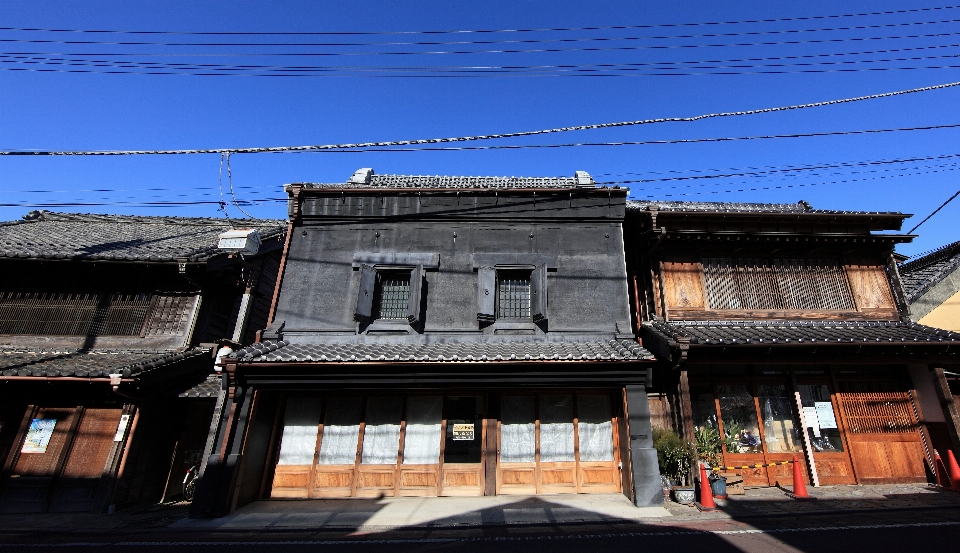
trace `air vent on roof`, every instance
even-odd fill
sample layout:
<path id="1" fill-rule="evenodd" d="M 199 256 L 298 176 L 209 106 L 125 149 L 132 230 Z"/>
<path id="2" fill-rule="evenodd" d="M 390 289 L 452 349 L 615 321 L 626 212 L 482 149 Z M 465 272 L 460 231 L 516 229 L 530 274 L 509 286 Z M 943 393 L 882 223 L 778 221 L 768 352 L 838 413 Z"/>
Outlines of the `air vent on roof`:
<path id="1" fill-rule="evenodd" d="M 219 235 L 218 249 L 226 251 L 244 254 L 253 255 L 257 253 L 261 243 L 259 234 L 256 229 L 232 229 Z"/>
<path id="2" fill-rule="evenodd" d="M 595 182 L 589 173 L 585 171 L 581 171 L 577 170 L 579 171 L 575 171 L 575 176 L 577 183 L 577 187 L 591 188 L 595 188 Z"/>
<path id="3" fill-rule="evenodd" d="M 369 184 L 374 171 L 372 168 L 360 168 L 350 177 L 349 182 L 355 184 Z"/>

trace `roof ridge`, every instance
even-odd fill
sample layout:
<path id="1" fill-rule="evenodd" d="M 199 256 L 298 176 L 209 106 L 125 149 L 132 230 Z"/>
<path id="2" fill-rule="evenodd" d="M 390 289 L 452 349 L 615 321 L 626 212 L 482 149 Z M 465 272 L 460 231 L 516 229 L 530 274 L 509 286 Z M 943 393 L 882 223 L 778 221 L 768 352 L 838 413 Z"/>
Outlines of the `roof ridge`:
<path id="1" fill-rule="evenodd" d="M 232 219 L 212 217 L 194 217 L 155 215 L 84 213 L 72 212 L 58 212 L 43 210 L 35 210 L 24 215 L 22 221 L 11 221 L 7 223 L 16 223 L 48 221 L 67 222 L 81 222 L 92 221 L 107 222 L 111 221 L 147 224 L 190 224 L 206 226 L 234 225 L 236 220 L 255 224 L 262 223 L 285 225 L 287 220 L 275 219 Z"/>
<path id="2" fill-rule="evenodd" d="M 915 270 L 920 265 L 925 266 L 960 253 L 960 241 L 956 241 L 945 245 L 935 249 L 923 252 L 900 264 L 900 270 L 905 271 Z"/>

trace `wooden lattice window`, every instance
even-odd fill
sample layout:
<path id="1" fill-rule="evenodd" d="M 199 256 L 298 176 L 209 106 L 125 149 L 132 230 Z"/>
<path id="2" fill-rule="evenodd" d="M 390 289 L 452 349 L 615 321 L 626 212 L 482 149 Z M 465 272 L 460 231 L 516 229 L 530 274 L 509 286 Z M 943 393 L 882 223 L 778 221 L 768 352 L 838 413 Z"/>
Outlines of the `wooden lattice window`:
<path id="1" fill-rule="evenodd" d="M 747 258 L 704 258 L 703 263 L 704 280 L 710 309 L 799 310 L 854 310 L 855 308 L 849 285 L 840 262 L 834 259 L 769 259 Z"/>
<path id="2" fill-rule="evenodd" d="M 531 271 L 506 270 L 497 272 L 497 319 L 531 320 Z"/>
<path id="3" fill-rule="evenodd" d="M 411 288 L 411 271 L 382 271 L 377 273 L 377 290 L 375 295 L 377 319 L 407 319 L 409 308 Z"/>
<path id="4" fill-rule="evenodd" d="M 6 291 L 0 293 L 0 334 L 27 335 L 140 335 L 153 298 L 152 293 L 68 292 L 40 292 Z"/>
<path id="5" fill-rule="evenodd" d="M 848 432 L 855 434 L 876 433 L 911 433 L 917 431 L 917 423 L 909 393 L 901 389 L 893 383 L 885 381 L 849 381 L 840 383 L 838 398 L 844 412 Z"/>

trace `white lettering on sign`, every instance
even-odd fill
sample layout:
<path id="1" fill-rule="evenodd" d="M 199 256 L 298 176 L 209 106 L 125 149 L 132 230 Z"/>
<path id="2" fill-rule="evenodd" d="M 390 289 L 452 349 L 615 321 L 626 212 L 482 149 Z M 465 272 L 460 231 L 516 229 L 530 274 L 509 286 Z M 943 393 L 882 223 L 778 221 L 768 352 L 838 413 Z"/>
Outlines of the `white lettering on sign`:
<path id="1" fill-rule="evenodd" d="M 114 442 L 120 442 L 122 441 L 129 422 L 129 415 L 122 415 L 120 419 L 116 433 L 114 437 Z"/>
<path id="2" fill-rule="evenodd" d="M 475 437 L 475 423 L 454 423 L 453 428 L 453 440 L 472 441 Z"/>
<path id="3" fill-rule="evenodd" d="M 814 407 L 803 407 L 803 411 L 806 427 L 812 429 L 815 437 L 821 437 L 820 428 L 820 423 L 818 418 L 817 409 Z"/>
<path id="4" fill-rule="evenodd" d="M 826 429 L 829 428 L 837 428 L 837 425 L 833 408 L 831 402 L 826 401 L 824 402 L 816 402 L 814 403 L 819 423 L 820 428 Z"/>

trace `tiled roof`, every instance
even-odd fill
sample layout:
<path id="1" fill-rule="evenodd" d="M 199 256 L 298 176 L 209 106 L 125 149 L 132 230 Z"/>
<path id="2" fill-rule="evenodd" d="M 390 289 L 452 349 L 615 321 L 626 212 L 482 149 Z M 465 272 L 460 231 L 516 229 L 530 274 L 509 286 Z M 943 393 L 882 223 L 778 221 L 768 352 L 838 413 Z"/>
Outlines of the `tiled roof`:
<path id="1" fill-rule="evenodd" d="M 930 253 L 909 261 L 900 265 L 899 270 L 901 278 L 907 297 L 907 301 L 911 303 L 920 297 L 938 283 L 960 267 L 960 241 L 939 248 Z"/>
<path id="2" fill-rule="evenodd" d="M 505 342 L 412 344 L 318 344 L 310 345 L 290 344 L 286 341 L 258 343 L 228 355 L 242 362 L 474 362 L 559 361 L 620 361 L 651 360 L 655 357 L 635 341 L 627 340 L 611 340 L 609 341 L 579 343 L 557 342 Z"/>
<path id="3" fill-rule="evenodd" d="M 826 215 L 837 214 L 900 216 L 900 212 L 872 212 L 813 209 L 807 202 L 801 201 L 795 204 L 773 203 L 710 202 L 665 201 L 653 200 L 627 200 L 627 210 L 647 211 L 652 210 L 667 212 L 731 213 L 749 213 L 822 214 Z"/>
<path id="4" fill-rule="evenodd" d="M 684 342 L 703 345 L 733 345 L 789 346 L 818 344 L 919 343 L 960 343 L 960 333 L 937 329 L 914 323 L 894 322 L 783 321 L 772 322 L 762 321 L 673 321 L 669 322 L 656 321 L 644 324 L 646 328 L 669 343 Z"/>
<path id="5" fill-rule="evenodd" d="M 44 351 L 0 350 L 0 376 L 105 378 L 112 374 L 118 374 L 125 378 L 136 378 L 152 370 L 202 355 L 209 355 L 209 349 L 198 348 L 180 352 L 135 352 L 113 351 L 66 352 Z"/>
<path id="6" fill-rule="evenodd" d="M 308 188 L 372 188 L 459 189 L 519 189 L 542 188 L 595 188 L 596 184 L 590 175 L 583 171 L 577 171 L 575 176 L 567 177 L 448 176 L 375 174 L 372 169 L 360 169 L 345 183 L 330 184 L 314 183 L 298 183 Z"/>
<path id="7" fill-rule="evenodd" d="M 179 393 L 179 397 L 190 398 L 209 398 L 218 396 L 222 387 L 221 374 L 212 374 L 207 376 L 205 380 Z"/>
<path id="8" fill-rule="evenodd" d="M 203 261 L 217 254 L 218 235 L 232 227 L 226 219 L 82 214 L 33 211 L 26 215 L 23 220 L 0 223 L 0 257 L 17 258 L 72 259 L 146 261 Z M 279 235 L 285 230 L 286 221 L 259 220 L 254 223 L 237 220 L 237 226 L 255 225 L 263 239 Z"/>

